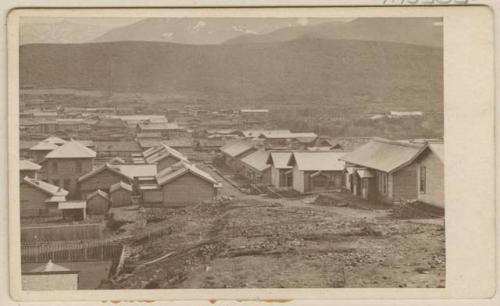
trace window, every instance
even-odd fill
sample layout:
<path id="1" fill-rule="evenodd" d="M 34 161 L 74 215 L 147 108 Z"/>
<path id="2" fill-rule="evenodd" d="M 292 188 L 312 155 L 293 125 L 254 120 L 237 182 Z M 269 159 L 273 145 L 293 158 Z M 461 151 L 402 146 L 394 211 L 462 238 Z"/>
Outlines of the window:
<path id="1" fill-rule="evenodd" d="M 426 168 L 425 166 L 421 166 L 420 168 L 420 172 L 419 179 L 420 177 L 419 185 L 419 189 L 421 193 L 425 193 L 426 191 Z"/>
<path id="2" fill-rule="evenodd" d="M 76 172 L 81 173 L 82 171 L 82 162 L 80 161 L 76 161 Z"/>
<path id="3" fill-rule="evenodd" d="M 58 163 L 55 161 L 53 161 L 52 164 L 52 171 L 55 173 L 59 172 L 58 171 Z"/>
<path id="4" fill-rule="evenodd" d="M 379 176 L 379 191 L 383 194 L 387 194 L 388 184 L 387 173 L 380 173 Z"/>

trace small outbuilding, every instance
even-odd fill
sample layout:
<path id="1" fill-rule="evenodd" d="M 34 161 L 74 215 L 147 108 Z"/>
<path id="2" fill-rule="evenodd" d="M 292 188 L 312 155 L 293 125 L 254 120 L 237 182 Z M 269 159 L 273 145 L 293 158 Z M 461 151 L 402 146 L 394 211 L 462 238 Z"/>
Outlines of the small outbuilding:
<path id="1" fill-rule="evenodd" d="M 99 190 L 98 190 L 88 195 L 86 202 L 87 212 L 88 215 L 102 215 L 106 214 L 109 210 L 111 206 L 111 201 L 109 196 L 106 192 Z"/>
<path id="2" fill-rule="evenodd" d="M 122 181 L 119 182 L 111 186 L 109 190 L 110 190 L 109 195 L 111 200 L 112 206 L 113 207 L 115 207 L 128 206 L 132 204 L 132 189 L 133 191 L 132 185 L 126 183 Z"/>
<path id="3" fill-rule="evenodd" d="M 58 208 L 62 213 L 63 219 L 70 221 L 82 221 L 86 219 L 86 202 L 84 201 L 64 201 L 66 202 L 62 202 L 58 203 Z"/>

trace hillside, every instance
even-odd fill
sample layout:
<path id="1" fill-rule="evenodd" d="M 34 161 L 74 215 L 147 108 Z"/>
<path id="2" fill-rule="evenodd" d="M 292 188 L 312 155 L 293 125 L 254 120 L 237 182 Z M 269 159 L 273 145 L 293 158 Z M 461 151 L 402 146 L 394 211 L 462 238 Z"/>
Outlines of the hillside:
<path id="1" fill-rule="evenodd" d="M 162 92 L 175 93 L 189 97 L 229 100 L 234 103 L 248 101 L 270 101 L 283 103 L 325 101 L 332 103 L 350 104 L 368 100 L 401 105 L 436 105 L 442 108 L 443 73 L 442 68 L 442 49 L 396 43 L 321 39 L 302 37 L 296 40 L 275 43 L 220 45 L 205 45 L 199 46 L 152 42 L 131 42 L 93 43 L 72 45 L 60 44 L 39 44 L 20 46 L 20 85 L 41 88 L 70 88 L 100 90 L 115 92 Z"/>
<path id="2" fill-rule="evenodd" d="M 33 23 L 21 24 L 20 33 L 20 44 L 49 43 L 83 43 L 102 35 L 110 30 L 108 27 L 75 22 L 61 21 L 63 22 L 49 23 Z"/>
<path id="3" fill-rule="evenodd" d="M 293 40 L 301 37 L 305 35 L 318 38 L 328 39 L 360 40 L 386 42 L 392 42 L 437 47 L 442 47 L 443 42 L 441 20 L 440 18 L 359 18 L 348 22 L 330 22 L 307 26 L 296 26 L 279 29 L 267 34 L 248 34 L 226 41 L 227 44 L 237 44 L 260 43 L 279 42 Z"/>

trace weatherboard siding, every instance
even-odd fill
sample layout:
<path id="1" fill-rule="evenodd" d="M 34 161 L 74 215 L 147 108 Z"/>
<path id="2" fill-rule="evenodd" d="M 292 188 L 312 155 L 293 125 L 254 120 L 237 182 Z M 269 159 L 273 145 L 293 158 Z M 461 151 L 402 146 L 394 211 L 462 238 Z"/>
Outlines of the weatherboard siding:
<path id="1" fill-rule="evenodd" d="M 392 191 L 393 199 L 392 197 L 393 202 L 400 202 L 408 200 L 414 200 L 418 198 L 417 174 L 418 166 L 414 163 L 396 172 L 392 176 L 393 179 L 392 184 L 393 189 Z"/>
<path id="2" fill-rule="evenodd" d="M 90 215 L 103 215 L 107 213 L 110 207 L 110 202 L 104 198 L 100 196 L 95 196 L 87 200 L 87 214 Z"/>
<path id="3" fill-rule="evenodd" d="M 216 194 L 216 189 L 212 184 L 190 173 L 187 173 L 182 176 L 162 186 L 163 198 L 163 206 L 180 206 L 192 204 L 196 204 L 202 201 L 212 199 Z"/>
<path id="4" fill-rule="evenodd" d="M 131 192 L 122 188 L 119 189 L 114 191 L 110 194 L 110 198 L 112 203 L 112 207 L 118 207 L 131 205 L 132 201 L 131 198 Z"/>
<path id="5" fill-rule="evenodd" d="M 422 157 L 422 158 L 418 164 L 417 170 L 417 176 L 418 198 L 419 201 L 439 207 L 444 208 L 445 203 L 444 186 L 444 165 L 442 161 L 433 153 L 430 150 L 429 153 Z M 420 171 L 418 171 L 419 167 L 423 165 L 426 169 L 426 181 L 425 192 L 420 192 Z"/>
<path id="6" fill-rule="evenodd" d="M 22 218 L 27 217 L 33 217 L 43 215 L 45 215 L 49 213 L 54 214 L 58 214 L 57 208 L 52 208 L 48 210 L 49 206 L 45 202 L 50 196 L 46 193 L 30 185 L 25 183 L 20 183 L 20 214 Z"/>
<path id="7" fill-rule="evenodd" d="M 125 181 L 130 183 L 125 177 L 113 172 L 113 171 L 106 169 L 102 171 L 87 179 L 80 182 L 79 185 L 80 193 L 83 199 L 86 199 L 86 196 L 98 190 L 99 189 L 103 191 L 108 192 L 110 187 L 115 184 L 121 181 Z"/>
<path id="8" fill-rule="evenodd" d="M 42 166 L 46 175 L 45 179 L 50 183 L 57 181 L 60 183 L 57 185 L 67 190 L 69 193 L 67 197 L 70 199 L 79 198 L 79 193 L 78 186 L 77 182 L 79 177 L 91 171 L 93 162 L 92 159 L 75 159 L 72 158 L 68 159 L 50 159 L 43 163 Z M 81 161 L 81 171 L 77 171 L 77 161 Z M 57 163 L 57 169 L 58 170 L 54 171 L 53 163 Z M 65 185 L 65 181 L 69 182 Z"/>

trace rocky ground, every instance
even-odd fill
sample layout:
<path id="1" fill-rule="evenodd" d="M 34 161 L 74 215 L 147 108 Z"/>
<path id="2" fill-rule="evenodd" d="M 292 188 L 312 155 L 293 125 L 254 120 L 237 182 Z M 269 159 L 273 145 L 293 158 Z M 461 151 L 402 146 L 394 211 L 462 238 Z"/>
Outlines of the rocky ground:
<path id="1" fill-rule="evenodd" d="M 162 229 L 161 233 L 152 238 L 129 240 L 127 246 L 129 254 L 121 271 L 108 285 L 112 288 L 242 288 L 357 287 L 445 287 L 445 245 L 444 220 L 427 214 L 403 213 L 401 209 L 395 210 L 390 207 L 376 206 L 342 193 L 334 194 L 343 205 L 326 205 L 311 198 L 287 199 L 273 199 L 262 196 L 244 195 L 224 181 L 221 200 L 180 209 L 146 209 L 141 219 L 147 219 L 144 229 Z"/>

